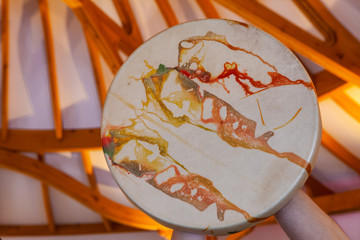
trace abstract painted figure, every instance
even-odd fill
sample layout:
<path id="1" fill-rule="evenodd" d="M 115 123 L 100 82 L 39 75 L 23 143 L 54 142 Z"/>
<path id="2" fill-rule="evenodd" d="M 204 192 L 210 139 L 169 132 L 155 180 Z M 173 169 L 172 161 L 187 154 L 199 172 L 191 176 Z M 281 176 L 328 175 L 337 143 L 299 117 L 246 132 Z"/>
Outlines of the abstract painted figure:
<path id="1" fill-rule="evenodd" d="M 133 81 L 141 81 L 146 100 L 142 102 L 142 108 L 137 108 L 116 94 L 116 98 L 135 112 L 136 118 L 130 119 L 131 124 L 120 126 L 113 126 L 109 125 L 104 128 L 102 139 L 104 151 L 108 156 L 114 166 L 119 167 L 124 174 L 131 174 L 142 179 L 149 184 L 169 196 L 187 202 L 202 212 L 215 202 L 217 209 L 217 216 L 220 221 L 224 221 L 224 214 L 226 210 L 230 210 L 241 213 L 248 222 L 255 222 L 262 219 L 253 217 L 247 212 L 226 199 L 216 187 L 211 180 L 191 171 L 178 159 L 174 158 L 169 151 L 169 146 L 176 143 L 170 142 L 161 135 L 153 126 L 158 129 L 174 127 L 178 128 L 188 123 L 204 131 L 213 133 L 213 138 L 219 138 L 227 144 L 235 148 L 244 148 L 262 151 L 294 164 L 304 169 L 309 174 L 312 166 L 305 160 L 292 152 L 279 152 L 268 144 L 268 140 L 274 135 L 274 131 L 268 131 L 256 137 L 255 132 L 257 126 L 256 122 L 237 110 L 229 97 L 234 89 L 244 94 L 238 97 L 238 102 L 242 99 L 269 89 L 289 85 L 299 85 L 313 92 L 313 83 L 300 80 L 291 80 L 279 73 L 275 67 L 254 53 L 228 43 L 225 37 L 209 31 L 205 36 L 196 36 L 180 41 L 178 47 L 178 66 L 168 66 L 161 64 L 156 69 L 146 63 L 150 71 L 139 79 L 133 78 Z M 260 70 L 247 67 L 253 62 L 263 65 L 262 79 L 253 79 L 252 72 Z M 281 127 L 291 122 L 302 109 L 299 108 L 294 117 Z M 127 153 L 132 152 L 132 156 L 121 154 L 126 147 Z M 218 55 L 211 50 L 215 48 L 224 54 Z"/>

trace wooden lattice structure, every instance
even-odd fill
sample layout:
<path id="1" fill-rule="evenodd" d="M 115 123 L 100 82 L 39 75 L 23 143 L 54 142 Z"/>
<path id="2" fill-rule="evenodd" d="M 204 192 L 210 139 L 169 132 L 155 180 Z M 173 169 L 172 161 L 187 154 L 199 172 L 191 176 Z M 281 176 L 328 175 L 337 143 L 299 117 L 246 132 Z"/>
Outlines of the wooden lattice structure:
<path id="1" fill-rule="evenodd" d="M 101 149 L 100 129 L 70 129 L 64 130 L 59 102 L 58 83 L 54 49 L 52 32 L 54 27 L 50 23 L 51 14 L 48 9 L 47 0 L 38 0 L 44 34 L 55 130 L 13 129 L 8 128 L 8 100 L 9 76 L 8 72 L 9 56 L 9 19 L 8 0 L 1 0 L 2 60 L 1 116 L 0 167 L 7 168 L 30 176 L 41 181 L 43 194 L 44 206 L 46 210 L 48 225 L 24 226 L 0 226 L 0 235 L 39 235 L 135 231 L 156 230 L 163 236 L 170 236 L 171 231 L 155 222 L 138 210 L 123 206 L 101 195 L 97 189 L 97 184 L 87 150 Z M 292 0 L 323 36 L 323 40 L 318 39 L 260 3 L 252 0 L 195 0 L 207 18 L 221 18 L 216 6 L 221 5 L 277 38 L 294 51 L 306 57 L 326 69 L 312 76 L 320 101 L 331 98 L 352 117 L 360 123 L 360 105 L 344 92 L 354 85 L 360 86 L 360 43 L 330 12 L 319 0 Z M 73 11 L 81 24 L 89 51 L 99 97 L 102 106 L 107 92 L 99 57 L 102 56 L 111 71 L 115 74 L 124 61 L 121 55 L 130 55 L 143 41 L 133 10 L 128 0 L 112 0 L 122 24 L 118 25 L 95 4 L 88 0 L 63 0 Z M 102 224 L 60 225 L 54 222 L 48 191 L 48 186 L 56 188 L 102 216 Z M 335 193 L 316 179 L 310 176 L 305 186 L 316 203 L 329 214 L 360 209 L 360 189 L 338 193 Z M 72 151 L 81 152 L 83 163 L 90 185 L 89 187 L 48 165 L 43 160 L 43 155 L 47 152 Z M 360 159 L 324 130 L 322 140 L 322 145 L 360 175 Z M 179 23 L 171 4 L 171 0 L 154 0 L 169 27 Z M 227 239 L 238 239 L 252 232 L 253 228 L 230 236 Z M 33 152 L 37 154 L 38 160 L 23 156 L 19 152 Z M 261 224 L 273 223 L 275 219 L 271 218 Z M 216 239 L 214 236 L 207 239 Z"/>

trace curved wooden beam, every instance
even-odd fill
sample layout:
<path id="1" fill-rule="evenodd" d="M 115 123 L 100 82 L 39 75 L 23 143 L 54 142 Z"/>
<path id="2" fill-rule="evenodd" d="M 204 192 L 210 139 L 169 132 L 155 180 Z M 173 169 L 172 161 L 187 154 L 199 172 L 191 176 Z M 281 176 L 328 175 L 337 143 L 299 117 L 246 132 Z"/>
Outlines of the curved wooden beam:
<path id="1" fill-rule="evenodd" d="M 0 148 L 28 152 L 43 152 L 66 151 L 78 151 L 88 149 L 99 149 L 101 145 L 100 129 L 79 129 L 75 130 L 63 130 L 63 139 L 60 140 L 55 137 L 53 130 L 9 130 L 8 135 L 9 133 L 7 140 L 0 139 Z"/>
<path id="2" fill-rule="evenodd" d="M 129 226 L 141 229 L 152 230 L 167 229 L 140 211 L 132 208 L 126 207 L 111 200 L 105 197 L 76 180 L 70 177 L 64 173 L 48 165 L 22 155 L 4 150 L 0 150 L 0 166 L 8 169 L 13 170 L 37 179 L 57 189 L 71 197 L 87 207 L 107 218 L 119 223 Z"/>
<path id="3" fill-rule="evenodd" d="M 30 176 L 43 181 L 43 182 L 56 188 L 93 210 L 107 218 L 125 225 L 142 229 L 153 230 L 169 230 L 154 221 L 138 210 L 126 207 L 110 200 L 76 180 L 50 166 L 30 158 L 14 153 L 0 149 L 0 167 L 4 167 Z M 340 212 L 349 211 L 360 208 L 360 189 L 356 190 L 331 194 L 313 198 L 315 202 L 324 211 L 329 214 Z M 274 222 L 273 216 L 262 224 Z M 58 225 L 56 225 L 56 229 L 54 234 L 60 234 Z M 49 229 L 41 228 L 49 235 Z M 5 228 L 2 225 L 0 229 Z M 16 228 L 14 225 L 12 228 Z"/>

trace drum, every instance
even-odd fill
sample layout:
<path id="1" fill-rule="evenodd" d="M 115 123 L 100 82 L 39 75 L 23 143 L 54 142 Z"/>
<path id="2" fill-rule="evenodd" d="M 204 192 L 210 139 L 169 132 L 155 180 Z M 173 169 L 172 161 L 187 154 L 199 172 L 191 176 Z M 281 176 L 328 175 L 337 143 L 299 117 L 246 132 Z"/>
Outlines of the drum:
<path id="1" fill-rule="evenodd" d="M 274 214 L 285 205 L 304 183 L 313 168 L 321 136 L 321 125 L 316 94 L 310 78 L 301 64 L 291 51 L 270 35 L 250 25 L 229 20 L 207 19 L 184 23 L 163 31 L 140 46 L 127 60 L 118 72 L 111 85 L 105 103 L 102 120 L 102 143 L 108 165 L 119 186 L 132 203 L 158 222 L 168 227 L 193 232 L 215 235 L 231 234 L 251 227 Z"/>

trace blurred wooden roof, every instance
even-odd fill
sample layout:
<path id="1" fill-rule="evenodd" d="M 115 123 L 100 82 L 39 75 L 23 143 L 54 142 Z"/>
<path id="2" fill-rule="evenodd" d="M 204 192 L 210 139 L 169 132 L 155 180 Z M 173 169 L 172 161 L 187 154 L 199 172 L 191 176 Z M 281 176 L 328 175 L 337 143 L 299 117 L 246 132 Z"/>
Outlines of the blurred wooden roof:
<path id="1" fill-rule="evenodd" d="M 50 235 L 155 230 L 167 237 L 171 236 L 171 231 L 155 222 L 138 210 L 120 203 L 99 191 L 99 184 L 102 180 L 100 175 L 95 175 L 93 163 L 101 155 L 94 153 L 101 151 L 99 116 L 95 124 L 74 125 L 64 126 L 67 112 L 62 105 L 59 87 L 63 79 L 58 76 L 64 70 L 59 67 L 55 43 L 69 40 L 58 36 L 58 27 L 51 19 L 60 16 L 53 7 L 65 3 L 72 12 L 81 26 L 82 33 L 78 33 L 86 43 L 86 50 L 91 63 L 90 71 L 95 91 L 89 93 L 89 98 L 93 98 L 92 103 L 86 106 L 88 111 L 93 108 L 98 115 L 105 98 L 109 83 L 126 58 L 130 54 L 146 39 L 157 32 L 148 33 L 144 29 L 144 21 L 158 21 L 160 27 L 170 27 L 184 21 L 199 18 L 233 18 L 247 21 L 269 33 L 281 41 L 297 54 L 307 67 L 315 85 L 324 123 L 319 165 L 305 184 L 306 191 L 322 209 L 329 214 L 359 210 L 360 206 L 360 152 L 358 148 L 360 144 L 360 60 L 359 28 L 357 37 L 334 16 L 334 11 L 328 9 L 332 1 L 308 0 L 294 0 L 285 7 L 281 7 L 277 1 L 227 0 L 198 0 L 188 1 L 156 0 L 146 5 L 153 4 L 152 13 L 144 14 L 144 10 L 138 8 L 145 2 L 125 0 L 101 1 L 75 0 L 63 0 L 63 3 L 53 3 L 62 0 L 17 1 L 1 0 L 2 74 L 1 111 L 0 167 L 12 170 L 40 181 L 41 185 L 42 203 L 47 220 L 47 224 L 22 224 L 6 223 L 5 219 L 0 219 L 0 236 L 11 236 Z M 12 49 L 22 45 L 10 41 L 12 14 L 15 10 L 10 8 L 21 8 L 25 11 L 33 11 L 40 14 L 43 34 L 43 48 L 45 52 L 45 64 L 38 63 L 38 67 L 48 74 L 48 87 L 37 90 L 47 92 L 50 101 L 53 129 L 45 129 L 31 126 L 36 124 L 22 125 L 26 120 L 13 124 L 9 113 L 14 105 L 10 103 L 11 84 L 15 81 L 10 75 Z M 99 223 L 80 222 L 75 224 L 60 223 L 55 220 L 49 189 L 56 189 L 72 198 L 101 216 Z M 61 170 L 60 163 L 52 164 L 53 153 L 60 152 L 76 153 L 76 158 L 81 160 L 85 182 Z M 334 176 L 327 172 L 326 164 L 334 164 L 325 157 L 330 156 L 345 166 L 354 181 L 347 185 L 331 185 L 329 177 Z M 311 27 L 306 30 L 290 19 L 287 11 L 293 11 L 304 19 Z M 228 239 L 238 239 L 252 231 L 252 229 L 228 237 Z M 193 11 L 186 16 L 179 14 L 179 5 L 182 12 Z M 275 219 L 271 218 L 261 224 L 273 223 Z M 12 197 L 2 193 L 0 188 L 1 198 Z M 72 27 L 68 18 L 67 27 Z M 73 168 L 79 168 L 79 164 L 74 164 Z M 0 210 L 7 204 L 0 204 Z M 348 0 L 347 5 L 354 4 Z M 77 115 L 72 112 L 71 118 Z M 69 58 L 75 57 L 69 53 Z M 18 126 L 30 126 L 23 128 Z"/>

